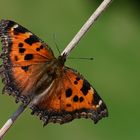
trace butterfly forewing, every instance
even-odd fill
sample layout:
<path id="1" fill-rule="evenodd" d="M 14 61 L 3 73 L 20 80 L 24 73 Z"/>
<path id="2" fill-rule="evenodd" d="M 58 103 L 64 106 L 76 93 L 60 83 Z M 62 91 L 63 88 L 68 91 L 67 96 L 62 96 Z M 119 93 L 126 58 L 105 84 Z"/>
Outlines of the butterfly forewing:
<path id="1" fill-rule="evenodd" d="M 31 94 L 31 90 L 36 86 L 38 80 L 40 80 L 41 76 L 45 74 L 42 74 L 46 67 L 45 63 L 51 61 L 54 57 L 52 50 L 50 49 L 46 43 L 45 43 L 35 35 L 25 28 L 13 21 L 6 20 L 2 20 L 0 23 L 0 36 L 2 39 L 2 52 L 1 57 L 3 61 L 3 64 L 1 68 L 3 80 L 5 83 L 5 91 L 14 96 L 19 97 L 22 95 L 26 95 Z"/>

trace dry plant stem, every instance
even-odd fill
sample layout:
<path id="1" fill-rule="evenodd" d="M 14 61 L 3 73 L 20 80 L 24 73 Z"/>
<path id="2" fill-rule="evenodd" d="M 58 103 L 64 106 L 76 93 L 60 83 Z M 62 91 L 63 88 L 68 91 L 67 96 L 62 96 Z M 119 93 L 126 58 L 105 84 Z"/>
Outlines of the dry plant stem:
<path id="1" fill-rule="evenodd" d="M 88 30 L 95 21 L 100 15 L 107 7 L 111 2 L 111 0 L 104 0 L 101 4 L 91 16 L 83 26 L 80 30 L 75 36 L 72 40 L 67 46 L 63 52 L 60 54 L 63 55 L 65 54 L 66 56 L 67 57 L 70 53 L 73 48 L 76 47 L 76 46 L 80 40 Z M 0 139 L 2 139 L 5 134 L 6 134 L 9 129 L 14 123 L 16 120 L 20 115 L 26 108 L 26 107 L 28 107 L 23 104 L 21 104 L 19 108 L 17 110 L 8 120 L 0 130 Z"/>
<path id="2" fill-rule="evenodd" d="M 78 43 L 85 34 L 93 24 L 93 22 L 94 24 L 96 20 L 107 7 L 111 2 L 113 0 L 104 0 L 96 10 L 86 22 L 75 36 L 67 46 L 61 54 L 62 55 L 64 55 L 65 53 L 66 57 L 70 54 L 70 53 L 73 48 L 75 48 Z"/>
<path id="3" fill-rule="evenodd" d="M 27 105 L 26 106 L 23 104 L 21 104 L 17 110 L 16 109 L 16 113 L 15 111 L 14 113 L 7 121 L 0 130 L 0 140 L 1 140 L 6 133 L 12 125 L 24 110 L 26 109 Z"/>

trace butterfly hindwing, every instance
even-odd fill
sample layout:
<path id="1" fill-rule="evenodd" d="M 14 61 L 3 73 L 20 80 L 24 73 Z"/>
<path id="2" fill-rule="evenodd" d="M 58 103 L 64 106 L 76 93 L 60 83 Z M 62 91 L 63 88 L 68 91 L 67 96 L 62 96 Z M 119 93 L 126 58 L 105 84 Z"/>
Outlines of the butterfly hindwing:
<path id="1" fill-rule="evenodd" d="M 30 90 L 35 86 L 37 78 L 37 76 L 39 77 L 38 71 L 39 72 L 41 68 L 43 70 L 45 66 L 43 65 L 48 61 L 49 61 L 54 58 L 54 56 L 52 50 L 48 47 L 49 46 L 31 32 L 22 26 L 13 21 L 7 20 L 1 20 L 0 23 L 0 36 L 2 39 L 2 50 L 1 57 L 3 61 L 3 63 L 1 67 L 2 77 L 5 84 L 5 88 L 4 91 L 17 97 L 21 96 L 22 94 L 25 95 L 30 94 Z"/>
<path id="2" fill-rule="evenodd" d="M 42 120 L 44 120 L 45 124 L 52 122 L 54 123 L 57 122 L 61 124 L 68 122 L 76 118 L 80 118 L 82 117 L 87 118 L 91 118 L 95 123 L 102 118 L 108 115 L 107 107 L 94 88 L 90 85 L 88 81 L 83 78 L 79 73 L 69 68 L 64 68 L 63 74 L 61 78 L 62 79 L 57 79 L 50 85 L 50 89 L 48 89 L 46 94 L 38 99 L 37 99 L 32 103 L 31 108 L 35 114 L 39 115 Z"/>

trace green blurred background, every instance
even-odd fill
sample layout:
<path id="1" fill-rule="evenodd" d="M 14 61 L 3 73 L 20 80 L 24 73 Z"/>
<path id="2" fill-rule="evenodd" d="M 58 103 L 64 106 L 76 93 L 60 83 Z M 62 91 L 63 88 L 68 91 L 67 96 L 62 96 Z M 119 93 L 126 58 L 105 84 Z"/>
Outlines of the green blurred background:
<path id="1" fill-rule="evenodd" d="M 64 125 L 54 124 L 50 124 L 44 128 L 42 126 L 42 122 L 36 117 L 31 116 L 29 108 L 26 110 L 6 135 L 4 140 L 42 140 L 47 139 L 56 140 L 133 140 L 140 140 L 140 112 L 138 108 L 140 105 L 140 23 L 139 8 L 140 2 L 135 0 L 114 0 L 110 6 L 97 21 L 96 23 L 79 43 L 77 48 L 73 50 L 70 56 L 73 57 L 94 57 L 94 61 L 80 60 L 81 59 L 73 60 L 67 60 L 67 65 L 76 69 L 85 76 L 96 89 L 107 105 L 109 110 L 109 117 L 102 120 L 95 126 L 91 120 L 82 119 L 76 120 Z M 57 56 L 58 52 L 54 42 L 56 41 L 59 48 L 62 51 L 80 28 L 87 19 L 97 7 L 100 4 L 101 0 L 41 0 L 0 0 L 0 19 L 11 19 L 23 25 L 32 31 L 49 44 Z M 17 108 L 19 104 L 15 104 L 13 98 L 5 95 L 0 95 L 0 125 L 1 127 L 8 118 Z M 3 85 L 1 84 L 0 89 L 2 90 Z M 55 33 L 56 39 L 53 38 Z"/>

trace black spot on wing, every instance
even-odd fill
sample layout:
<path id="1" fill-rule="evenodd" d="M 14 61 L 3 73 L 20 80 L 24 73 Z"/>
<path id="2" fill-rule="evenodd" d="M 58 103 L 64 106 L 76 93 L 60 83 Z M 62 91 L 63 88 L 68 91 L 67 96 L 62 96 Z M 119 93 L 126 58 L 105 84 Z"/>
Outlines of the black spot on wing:
<path id="1" fill-rule="evenodd" d="M 18 61 L 18 56 L 15 56 L 15 61 Z"/>
<path id="2" fill-rule="evenodd" d="M 66 104 L 67 107 L 71 107 L 71 104 Z"/>
<path id="3" fill-rule="evenodd" d="M 29 65 L 25 66 L 22 66 L 21 69 L 23 69 L 26 73 L 28 71 L 29 67 Z"/>
<path id="4" fill-rule="evenodd" d="M 40 49 L 43 49 L 44 48 L 42 44 L 40 47 Z"/>
<path id="5" fill-rule="evenodd" d="M 36 51 L 39 51 L 44 48 L 42 44 L 40 47 L 36 48 Z"/>
<path id="6" fill-rule="evenodd" d="M 29 60 L 33 59 L 33 54 L 26 54 L 24 58 L 24 60 Z"/>
<path id="7" fill-rule="evenodd" d="M 23 53 L 27 50 L 25 48 L 19 48 L 19 53 Z"/>
<path id="8" fill-rule="evenodd" d="M 78 96 L 76 94 L 73 98 L 74 103 L 75 102 L 78 102 Z"/>
<path id="9" fill-rule="evenodd" d="M 74 84 L 77 85 L 78 83 L 78 81 L 74 81 Z"/>
<path id="10" fill-rule="evenodd" d="M 14 34 L 17 35 L 20 33 L 24 34 L 24 33 L 28 32 L 28 30 L 20 25 L 16 24 L 14 25 L 19 25 L 15 28 L 14 29 Z"/>
<path id="11" fill-rule="evenodd" d="M 80 77 L 76 77 L 76 80 L 79 81 L 80 79 Z"/>
<path id="12" fill-rule="evenodd" d="M 27 44 L 31 45 L 37 42 L 39 42 L 39 39 L 34 35 L 30 35 L 30 37 L 24 40 Z"/>
<path id="13" fill-rule="evenodd" d="M 81 96 L 79 99 L 80 102 L 83 102 L 84 100 L 83 96 L 82 98 Z"/>
<path id="14" fill-rule="evenodd" d="M 66 91 L 66 97 L 70 97 L 72 94 L 72 89 L 70 88 L 69 87 Z"/>
<path id="15" fill-rule="evenodd" d="M 18 46 L 19 47 L 23 47 L 23 43 L 19 43 Z"/>
<path id="16" fill-rule="evenodd" d="M 85 96 L 87 95 L 88 91 L 88 89 L 89 91 L 91 87 L 88 81 L 84 79 L 83 84 L 81 89 L 80 89 Z"/>
<path id="17" fill-rule="evenodd" d="M 40 48 L 36 48 L 36 51 L 40 51 Z"/>

